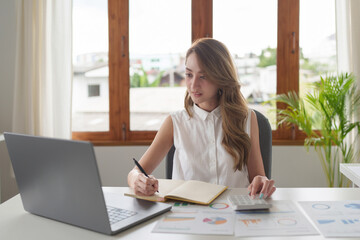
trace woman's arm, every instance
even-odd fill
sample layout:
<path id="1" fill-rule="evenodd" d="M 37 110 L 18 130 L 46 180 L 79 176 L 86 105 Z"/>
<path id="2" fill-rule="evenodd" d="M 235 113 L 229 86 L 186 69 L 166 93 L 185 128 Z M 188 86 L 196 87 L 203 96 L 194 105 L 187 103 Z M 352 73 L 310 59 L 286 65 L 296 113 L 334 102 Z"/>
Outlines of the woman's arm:
<path id="1" fill-rule="evenodd" d="M 140 164 L 143 168 L 148 174 L 152 173 L 154 169 L 158 166 L 170 149 L 173 144 L 173 125 L 172 121 L 171 116 L 168 116 L 163 123 L 150 146 L 139 161 Z M 128 173 L 128 185 L 135 190 L 135 194 L 142 195 L 151 195 L 155 193 L 158 189 L 158 181 L 152 175 L 148 179 L 136 166 Z"/>
<path id="2" fill-rule="evenodd" d="M 274 186 L 274 180 L 269 180 L 265 175 L 264 167 L 260 149 L 258 124 L 255 112 L 251 110 L 251 122 L 250 135 L 251 147 L 247 164 L 249 177 L 249 182 L 251 183 L 248 188 L 251 196 L 253 196 L 260 191 L 260 195 L 261 199 L 264 195 L 265 198 L 271 196 L 276 189 Z"/>

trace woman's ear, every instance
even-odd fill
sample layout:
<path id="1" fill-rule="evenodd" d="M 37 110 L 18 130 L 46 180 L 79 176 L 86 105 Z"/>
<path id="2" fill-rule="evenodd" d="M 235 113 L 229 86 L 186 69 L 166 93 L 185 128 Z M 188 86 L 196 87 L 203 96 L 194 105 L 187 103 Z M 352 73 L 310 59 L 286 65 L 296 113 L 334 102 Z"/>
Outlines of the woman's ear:
<path id="1" fill-rule="evenodd" d="M 220 87 L 218 90 L 218 96 L 221 96 L 223 93 L 223 91 Z"/>

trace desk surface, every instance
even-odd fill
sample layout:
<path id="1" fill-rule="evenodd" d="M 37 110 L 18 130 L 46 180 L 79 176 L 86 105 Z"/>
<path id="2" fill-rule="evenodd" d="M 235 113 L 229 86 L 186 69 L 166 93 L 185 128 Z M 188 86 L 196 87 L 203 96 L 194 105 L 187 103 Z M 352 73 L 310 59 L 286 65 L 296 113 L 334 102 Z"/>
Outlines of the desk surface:
<path id="1" fill-rule="evenodd" d="M 38 240 L 45 239 L 111 239 L 127 239 L 143 240 L 152 239 L 156 240 L 181 239 L 191 240 L 198 239 L 204 239 L 208 240 L 215 239 L 219 239 L 219 236 L 200 235 L 178 234 L 150 233 L 161 216 L 157 217 L 130 229 L 113 236 L 109 236 L 87 230 L 34 215 L 27 213 L 23 208 L 20 196 L 18 195 L 13 198 L 0 205 L 0 239 L 25 239 L 30 240 L 34 239 Z M 278 188 L 271 199 L 278 200 L 311 201 L 346 200 L 360 200 L 360 188 Z M 292 237 L 286 236 L 281 239 L 326 239 L 321 235 L 315 236 L 296 236 Z M 123 193 L 128 189 L 125 187 L 106 187 L 103 191 L 112 192 Z M 220 198 L 225 198 L 229 192 L 245 194 L 248 191 L 245 189 L 230 189 L 220 196 Z M 261 238 L 245 238 L 248 239 L 264 239 L 268 240 L 282 238 L 280 237 L 267 237 Z M 234 236 L 221 236 L 221 239 L 239 239 Z M 350 239 L 348 238 L 331 238 L 334 239 Z"/>

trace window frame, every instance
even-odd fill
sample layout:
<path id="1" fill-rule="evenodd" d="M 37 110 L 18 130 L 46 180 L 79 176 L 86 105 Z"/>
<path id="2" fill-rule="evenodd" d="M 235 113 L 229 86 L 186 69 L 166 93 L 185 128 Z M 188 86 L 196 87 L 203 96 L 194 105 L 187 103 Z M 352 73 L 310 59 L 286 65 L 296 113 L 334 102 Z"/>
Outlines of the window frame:
<path id="1" fill-rule="evenodd" d="M 72 132 L 72 138 L 76 140 L 85 140 L 90 141 L 95 145 L 150 145 L 157 131 L 130 131 L 130 122 L 129 93 L 130 92 L 129 73 L 129 0 L 108 0 L 109 46 L 109 131 L 97 132 Z M 299 93 L 299 0 L 278 0 L 277 68 L 277 94 L 285 93 L 291 90 Z M 202 37 L 212 37 L 213 7 L 212 0 L 192 0 L 191 6 L 192 24 L 191 42 Z M 273 145 L 302 145 L 305 137 L 305 135 L 296 127 L 288 128 L 280 126 L 272 132 L 273 140 Z M 284 108 L 284 104 L 277 104 L 277 108 Z"/>

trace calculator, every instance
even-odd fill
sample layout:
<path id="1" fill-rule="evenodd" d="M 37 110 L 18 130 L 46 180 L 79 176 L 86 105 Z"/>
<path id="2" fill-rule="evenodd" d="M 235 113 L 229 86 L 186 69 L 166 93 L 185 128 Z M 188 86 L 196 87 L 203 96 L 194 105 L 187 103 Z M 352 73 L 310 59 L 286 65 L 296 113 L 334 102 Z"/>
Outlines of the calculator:
<path id="1" fill-rule="evenodd" d="M 232 195 L 228 196 L 228 201 L 233 209 L 236 210 L 245 210 L 264 209 L 268 209 L 272 207 L 272 204 L 267 201 L 264 199 L 258 199 L 260 198 L 253 199 L 248 195 Z"/>

